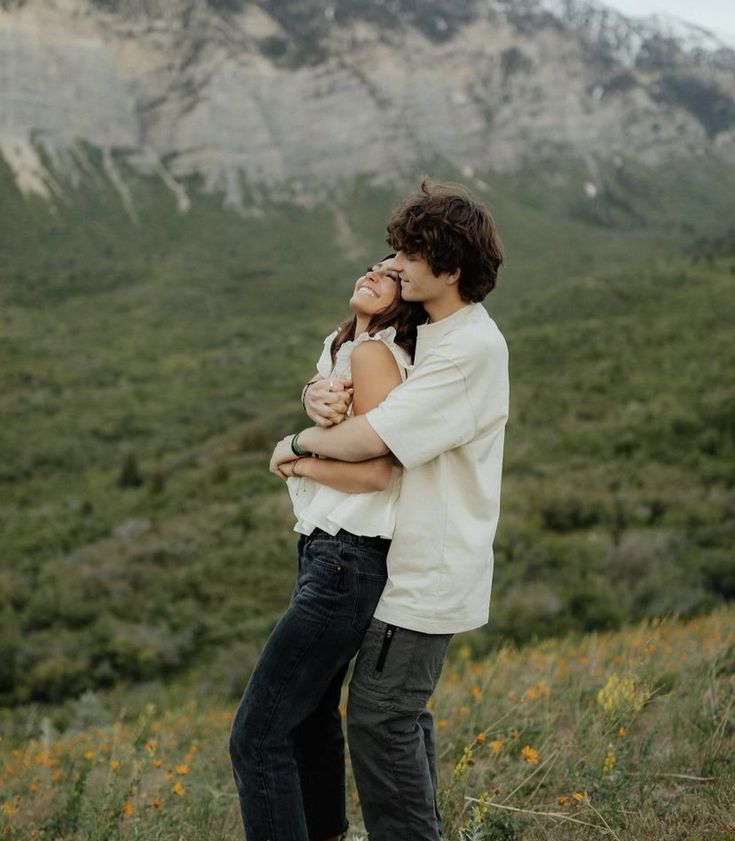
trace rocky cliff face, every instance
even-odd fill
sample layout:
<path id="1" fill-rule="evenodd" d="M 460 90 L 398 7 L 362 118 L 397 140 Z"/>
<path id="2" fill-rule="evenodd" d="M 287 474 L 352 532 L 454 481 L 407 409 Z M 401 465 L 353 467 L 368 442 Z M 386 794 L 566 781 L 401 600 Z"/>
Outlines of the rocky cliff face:
<path id="1" fill-rule="evenodd" d="M 601 6 L 570 0 L 479 1 L 427 0 L 419 5 L 409 0 L 262 0 L 0 0 L 0 151 L 22 192 L 52 196 L 91 172 L 90 146 L 100 150 L 105 173 L 129 207 L 132 203 L 126 187 L 127 168 L 160 177 L 175 194 L 181 211 L 192 201 L 189 176 L 200 175 L 205 190 L 222 192 L 226 203 L 242 207 L 259 188 L 327 186 L 362 173 L 380 178 L 409 168 L 416 160 L 445 159 L 469 176 L 481 169 L 513 170 L 531 158 L 571 155 L 588 161 L 630 158 L 653 165 L 673 156 L 712 153 L 735 162 L 735 54 L 702 29 L 660 20 L 633 22 Z"/>

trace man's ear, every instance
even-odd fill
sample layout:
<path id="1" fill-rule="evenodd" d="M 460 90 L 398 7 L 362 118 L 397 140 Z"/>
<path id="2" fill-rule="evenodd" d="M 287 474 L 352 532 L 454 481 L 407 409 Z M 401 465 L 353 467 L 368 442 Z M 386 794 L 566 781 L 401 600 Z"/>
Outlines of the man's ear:
<path id="1" fill-rule="evenodd" d="M 458 284 L 459 278 L 460 280 L 461 270 L 459 267 L 452 272 L 447 274 L 447 279 L 446 281 L 447 285 L 454 285 Z"/>

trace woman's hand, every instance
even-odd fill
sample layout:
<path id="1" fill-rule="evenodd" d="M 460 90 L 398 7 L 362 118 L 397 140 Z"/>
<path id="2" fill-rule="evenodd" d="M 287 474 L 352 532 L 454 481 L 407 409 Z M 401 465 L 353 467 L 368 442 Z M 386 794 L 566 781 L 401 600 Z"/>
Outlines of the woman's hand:
<path id="1" fill-rule="evenodd" d="M 270 462 L 269 469 L 272 474 L 284 480 L 292 475 L 293 467 L 292 463 L 299 458 L 292 450 L 291 443 L 293 435 L 291 434 L 283 438 L 275 447 Z"/>
<path id="2" fill-rule="evenodd" d="M 345 419 L 349 408 L 352 402 L 352 384 L 351 380 L 336 379 L 328 380 L 320 378 L 307 387 L 304 397 L 304 405 L 308 416 L 317 426 L 328 427 L 338 424 Z"/>
<path id="3" fill-rule="evenodd" d="M 301 478 L 305 475 L 303 471 L 304 467 L 303 466 L 299 468 L 299 472 L 296 471 L 296 465 L 299 463 L 303 464 L 307 459 L 306 457 L 301 457 L 289 462 L 283 462 L 279 468 L 281 473 L 285 474 L 287 478 Z"/>

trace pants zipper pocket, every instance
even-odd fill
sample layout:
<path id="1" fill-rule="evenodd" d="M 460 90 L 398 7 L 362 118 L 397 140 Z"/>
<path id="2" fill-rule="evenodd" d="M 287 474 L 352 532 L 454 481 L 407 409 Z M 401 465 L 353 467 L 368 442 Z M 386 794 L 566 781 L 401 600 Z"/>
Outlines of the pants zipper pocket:
<path id="1" fill-rule="evenodd" d="M 391 625 L 387 625 L 375 669 L 376 673 L 382 673 L 385 663 L 390 645 L 396 630 L 396 626 Z"/>

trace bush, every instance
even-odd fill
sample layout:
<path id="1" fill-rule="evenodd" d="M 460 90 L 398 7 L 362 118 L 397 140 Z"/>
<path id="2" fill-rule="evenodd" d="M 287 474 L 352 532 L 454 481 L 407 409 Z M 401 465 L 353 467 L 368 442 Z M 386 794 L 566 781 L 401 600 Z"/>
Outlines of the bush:
<path id="1" fill-rule="evenodd" d="M 122 488 L 132 488 L 141 486 L 143 483 L 143 479 L 138 468 L 137 460 L 134 453 L 129 453 L 125 456 L 118 480 L 118 486 Z"/>

